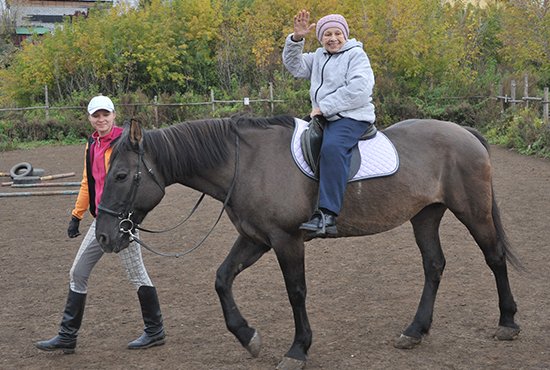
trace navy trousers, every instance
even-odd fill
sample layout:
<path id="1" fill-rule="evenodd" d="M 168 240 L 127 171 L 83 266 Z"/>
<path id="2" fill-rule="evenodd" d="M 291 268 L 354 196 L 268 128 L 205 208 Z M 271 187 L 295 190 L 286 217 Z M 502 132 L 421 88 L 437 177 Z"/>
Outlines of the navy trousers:
<path id="1" fill-rule="evenodd" d="M 332 212 L 337 216 L 340 212 L 342 205 L 350 167 L 351 155 L 351 151 L 354 145 L 358 143 L 359 139 L 366 131 L 371 124 L 370 122 L 356 120 L 348 118 L 344 118 L 334 121 L 329 121 L 324 130 L 320 156 L 319 193 L 319 207 Z"/>

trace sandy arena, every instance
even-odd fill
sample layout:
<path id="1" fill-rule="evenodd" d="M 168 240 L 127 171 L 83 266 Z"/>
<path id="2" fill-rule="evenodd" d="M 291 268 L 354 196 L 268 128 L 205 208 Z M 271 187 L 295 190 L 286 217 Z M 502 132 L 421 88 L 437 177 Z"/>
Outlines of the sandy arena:
<path id="1" fill-rule="evenodd" d="M 522 156 L 503 148 L 493 147 L 494 186 L 510 241 L 528 272 L 510 271 L 511 286 L 519 309 L 516 319 L 523 329 L 517 341 L 501 342 L 492 339 L 498 320 L 498 306 L 495 283 L 479 249 L 463 225 L 448 211 L 441 226 L 441 241 L 448 261 L 437 299 L 431 333 L 417 349 L 396 350 L 391 343 L 411 321 L 419 300 L 423 283 L 421 260 L 409 223 L 380 235 L 334 240 L 315 240 L 306 244 L 307 302 L 314 337 L 306 369 L 495 369 L 550 369 L 550 160 Z M 145 263 L 158 290 L 167 334 L 167 345 L 142 351 L 128 351 L 125 344 L 141 334 L 143 325 L 136 293 L 127 280 L 116 255 L 105 255 L 92 274 L 87 303 L 76 354 L 46 353 L 35 349 L 33 342 L 56 334 L 67 294 L 69 269 L 82 237 L 70 240 L 65 233 L 76 196 L 0 198 L 0 298 L 1 304 L 0 369 L 112 369 L 257 370 L 274 369 L 290 345 L 294 331 L 291 311 L 280 271 L 272 251 L 236 279 L 234 293 L 243 315 L 263 336 L 263 348 L 258 358 L 252 358 L 226 329 L 214 285 L 216 269 L 225 257 L 236 237 L 236 232 L 225 216 L 202 247 L 184 258 L 164 258 L 143 250 Z M 0 171 L 7 171 L 18 162 L 29 162 L 51 174 L 75 171 L 78 175 L 63 181 L 79 181 L 83 163 L 83 146 L 78 145 L 0 152 Z M 168 234 L 141 235 L 146 242 L 165 252 L 177 252 L 191 247 L 209 230 L 220 210 L 222 204 L 208 197 L 197 214 L 185 225 Z M 200 194 L 176 184 L 169 188 L 163 201 L 147 218 L 144 226 L 157 229 L 174 225 L 188 213 Z M 87 215 L 81 225 L 81 232 L 86 231 L 92 217 Z M 22 191 L 2 186 L 1 192 Z"/>

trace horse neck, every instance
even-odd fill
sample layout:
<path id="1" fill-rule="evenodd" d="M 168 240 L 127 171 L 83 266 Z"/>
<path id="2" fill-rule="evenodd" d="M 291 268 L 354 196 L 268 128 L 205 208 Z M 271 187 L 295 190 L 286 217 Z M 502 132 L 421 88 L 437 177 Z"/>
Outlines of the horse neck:
<path id="1" fill-rule="evenodd" d="M 156 135 L 162 134 L 163 145 L 156 145 L 157 164 L 164 175 L 166 187 L 177 182 L 184 185 L 223 201 L 233 180 L 235 168 L 235 134 L 223 126 L 227 123 L 223 120 L 210 120 L 206 121 L 196 121 L 187 123 L 187 127 L 180 125 L 169 128 Z"/>
<path id="2" fill-rule="evenodd" d="M 229 162 L 224 166 L 222 166 L 209 170 L 202 171 L 194 176 L 181 179 L 177 182 L 183 185 L 191 188 L 199 192 L 207 194 L 213 198 L 223 202 L 229 194 L 234 175 L 234 168 Z"/>

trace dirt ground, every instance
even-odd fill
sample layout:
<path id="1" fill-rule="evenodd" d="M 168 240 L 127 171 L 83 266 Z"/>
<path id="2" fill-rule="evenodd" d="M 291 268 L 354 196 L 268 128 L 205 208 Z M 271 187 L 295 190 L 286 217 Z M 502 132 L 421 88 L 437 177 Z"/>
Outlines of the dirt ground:
<path id="1" fill-rule="evenodd" d="M 508 235 L 527 272 L 510 271 L 511 286 L 519 309 L 516 319 L 523 329 L 518 340 L 501 343 L 491 338 L 499 322 L 495 283 L 479 249 L 464 227 L 449 212 L 444 219 L 440 233 L 448 264 L 439 291 L 431 333 L 417 349 L 396 350 L 391 343 L 411 321 L 417 306 L 423 284 L 421 261 L 409 224 L 376 236 L 332 240 L 314 240 L 307 244 L 306 259 L 309 315 L 314 335 L 306 369 L 550 369 L 550 217 L 550 161 L 522 156 L 502 148 L 493 147 L 494 184 Z M 246 318 L 263 336 L 263 347 L 259 357 L 253 359 L 226 329 L 214 287 L 215 271 L 228 252 L 237 234 L 225 216 L 204 245 L 184 258 L 165 258 L 143 251 L 146 265 L 159 293 L 167 335 L 167 345 L 142 351 L 130 351 L 125 348 L 128 341 L 140 335 L 143 326 L 136 294 L 126 279 L 116 255 L 105 255 L 91 276 L 87 305 L 76 354 L 46 353 L 35 349 L 32 342 L 55 336 L 68 289 L 68 272 L 82 237 L 69 240 L 66 231 L 75 196 L 57 196 L 0 198 L 0 369 L 7 369 L 247 369 L 273 369 L 290 346 L 293 334 L 292 314 L 275 256 L 271 251 L 252 267 L 240 275 L 235 284 L 236 300 Z M 0 171 L 7 171 L 18 162 L 28 162 L 50 174 L 76 172 L 78 176 L 58 181 L 80 181 L 83 156 L 83 146 L 66 146 L 0 153 Z M 190 247 L 207 232 L 218 214 L 221 204 L 208 198 L 189 223 L 168 234 L 141 236 L 150 244 L 165 252 L 181 251 Z M 173 225 L 188 213 L 200 194 L 178 185 L 170 187 L 164 200 L 147 218 L 144 226 L 161 228 Z M 91 220 L 89 214 L 82 223 L 80 231 L 85 231 Z M 8 187 L 0 187 L 1 192 L 16 191 Z"/>

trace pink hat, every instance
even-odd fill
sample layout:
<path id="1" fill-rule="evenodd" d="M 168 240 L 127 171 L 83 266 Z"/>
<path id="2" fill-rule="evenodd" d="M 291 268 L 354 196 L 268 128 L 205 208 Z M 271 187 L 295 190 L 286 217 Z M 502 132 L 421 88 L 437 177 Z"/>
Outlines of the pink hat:
<path id="1" fill-rule="evenodd" d="M 349 28 L 347 23 L 345 19 L 342 15 L 336 14 L 331 14 L 321 18 L 316 25 L 316 34 L 319 41 L 321 42 L 322 36 L 327 29 L 332 28 L 336 28 L 340 29 L 343 33 L 346 40 L 348 39 L 349 35 Z"/>

